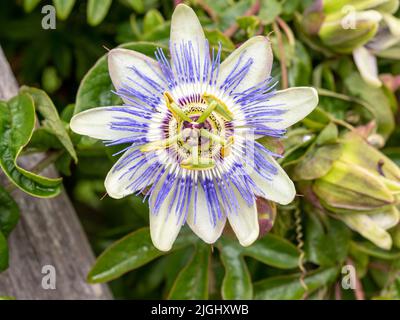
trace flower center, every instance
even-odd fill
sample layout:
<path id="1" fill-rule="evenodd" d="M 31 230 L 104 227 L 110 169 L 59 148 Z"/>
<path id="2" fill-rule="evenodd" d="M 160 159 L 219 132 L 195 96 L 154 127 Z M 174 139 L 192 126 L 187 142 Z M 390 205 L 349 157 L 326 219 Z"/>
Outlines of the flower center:
<path id="1" fill-rule="evenodd" d="M 166 105 L 170 112 L 166 120 L 168 129 L 166 131 L 164 140 L 150 143 L 141 148 L 142 152 L 160 149 L 166 149 L 169 153 L 179 164 L 183 168 L 191 170 L 204 170 L 211 169 L 215 166 L 216 162 L 228 156 L 233 142 L 233 131 L 231 123 L 233 119 L 232 115 L 228 108 L 220 101 L 215 96 L 204 94 L 200 102 L 193 103 L 193 102 L 178 106 L 173 100 L 170 94 L 167 92 L 164 94 Z"/>

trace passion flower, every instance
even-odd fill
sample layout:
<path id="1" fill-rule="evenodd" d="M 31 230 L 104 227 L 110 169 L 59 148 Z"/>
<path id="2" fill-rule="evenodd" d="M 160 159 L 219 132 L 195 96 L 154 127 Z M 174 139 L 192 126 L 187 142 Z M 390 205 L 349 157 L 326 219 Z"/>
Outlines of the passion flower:
<path id="1" fill-rule="evenodd" d="M 280 91 L 275 90 L 276 83 L 270 76 L 273 58 L 270 42 L 267 37 L 259 36 L 252 38 L 243 44 L 221 63 L 221 45 L 218 50 L 211 49 L 197 17 L 192 9 L 185 5 L 178 5 L 172 16 L 170 43 L 170 60 L 160 48 L 155 53 L 155 60 L 135 51 L 117 48 L 108 53 L 109 73 L 118 95 L 123 99 L 125 105 L 95 108 L 75 115 L 71 121 L 71 129 L 80 134 L 103 140 L 109 146 L 127 144 L 122 156 L 110 171 L 104 182 L 108 195 L 114 198 L 121 198 L 130 194 L 143 194 L 149 198 L 151 238 L 158 249 L 166 251 L 170 249 L 182 226 L 187 223 L 194 232 L 207 243 L 214 243 L 221 235 L 227 219 L 242 245 L 247 246 L 253 243 L 259 235 L 259 228 L 256 199 L 261 197 L 283 204 L 291 202 L 296 194 L 294 184 L 273 158 L 278 156 L 256 141 L 258 137 L 267 136 L 279 138 L 283 136 L 287 127 L 302 119 L 316 107 L 319 98 L 314 88 L 296 88 Z"/>

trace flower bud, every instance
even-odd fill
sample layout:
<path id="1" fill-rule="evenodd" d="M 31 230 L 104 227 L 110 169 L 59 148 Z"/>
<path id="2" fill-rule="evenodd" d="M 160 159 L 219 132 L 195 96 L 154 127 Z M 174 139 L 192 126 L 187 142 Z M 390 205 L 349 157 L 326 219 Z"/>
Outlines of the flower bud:
<path id="1" fill-rule="evenodd" d="M 397 165 L 379 151 L 372 147 L 356 134 L 350 133 L 341 140 L 342 153 L 338 159 L 334 161 L 328 173 L 314 181 L 313 190 L 322 205 L 339 219 L 345 222 L 349 227 L 358 232 L 381 248 L 388 249 L 392 246 L 392 240 L 390 235 L 386 230 L 398 225 L 400 216 L 396 206 L 400 201 L 400 170 Z"/>
<path id="2" fill-rule="evenodd" d="M 378 11 L 372 10 L 359 12 L 355 11 L 344 14 L 340 12 L 335 14 L 327 15 L 318 33 L 322 42 L 333 51 L 340 53 L 351 53 L 354 49 L 364 45 L 374 37 L 378 30 L 382 16 Z"/>
<path id="3" fill-rule="evenodd" d="M 325 13 L 332 13 L 340 11 L 347 7 L 352 8 L 359 11 L 364 10 L 374 9 L 383 12 L 393 13 L 396 12 L 399 6 L 399 0 L 323 0 L 323 8 Z"/>

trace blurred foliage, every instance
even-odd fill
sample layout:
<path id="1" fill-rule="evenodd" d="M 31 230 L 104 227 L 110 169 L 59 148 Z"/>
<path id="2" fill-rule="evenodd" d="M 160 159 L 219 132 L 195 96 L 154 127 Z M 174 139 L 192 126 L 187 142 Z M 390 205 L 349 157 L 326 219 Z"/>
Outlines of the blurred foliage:
<path id="1" fill-rule="evenodd" d="M 276 152 L 285 154 L 281 164 L 295 182 L 300 196 L 288 207 L 266 202 L 260 215 L 263 236 L 250 247 L 242 248 L 228 229 L 214 247 L 203 244 L 186 226 L 169 254 L 153 248 L 148 231 L 148 207 L 140 197 L 131 196 L 117 201 L 105 196 L 104 178 L 116 159 L 114 148 L 105 148 L 100 142 L 73 134 L 67 124 L 74 113 L 97 106 L 118 104 L 120 99 L 113 94 L 105 56 L 107 49 L 120 45 L 152 56 L 155 48 L 167 46 L 174 2 L 149 0 L 54 1 L 58 17 L 56 30 L 43 30 L 41 7 L 53 1 L 2 1 L 0 16 L 0 42 L 20 83 L 42 88 L 47 92 L 29 87 L 22 88 L 18 97 L 0 103 L 0 165 L 10 177 L 10 184 L 0 188 L 0 270 L 7 269 L 7 237 L 18 221 L 18 209 L 9 193 L 15 186 L 35 196 L 54 196 L 59 190 L 60 182 L 37 175 L 47 165 L 54 162 L 64 178 L 64 185 L 72 199 L 98 258 L 88 276 L 89 283 L 109 282 L 116 298 L 222 299 L 354 299 L 362 294 L 367 299 L 400 299 L 400 250 L 399 199 L 400 130 L 398 124 L 400 57 L 382 56 L 377 60 L 383 86 L 376 87 L 365 82 L 351 56 L 351 51 L 374 38 L 379 25 L 366 25 L 367 33 L 346 33 L 338 27 L 338 23 L 328 24 L 321 12 L 321 1 L 279 0 L 200 0 L 184 1 L 195 8 L 212 46 L 222 45 L 224 58 L 246 39 L 257 34 L 270 35 L 275 57 L 272 74 L 283 86 L 315 86 L 319 91 L 320 103 L 316 110 L 290 131 L 282 142 L 267 138 L 259 141 Z M 350 264 L 356 268 L 359 282 L 357 292 L 341 288 L 342 266 Z M 28 171 L 19 167 L 16 160 L 19 154 L 45 152 L 47 157 Z M 325 1 L 325 13 L 330 14 L 347 4 L 356 5 L 369 2 L 364 0 Z M 379 10 L 389 10 L 394 17 L 400 14 L 392 10 L 398 1 L 381 0 Z M 34 128 L 35 111 L 39 122 Z"/>

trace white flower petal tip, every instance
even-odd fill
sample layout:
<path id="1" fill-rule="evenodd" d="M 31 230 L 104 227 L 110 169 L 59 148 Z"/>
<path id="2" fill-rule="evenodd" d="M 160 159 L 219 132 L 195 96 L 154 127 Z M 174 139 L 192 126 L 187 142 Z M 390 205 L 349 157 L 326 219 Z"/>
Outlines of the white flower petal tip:
<path id="1" fill-rule="evenodd" d="M 178 222 L 176 216 L 172 213 L 167 216 L 166 211 L 158 213 L 157 215 L 150 213 L 150 233 L 153 244 L 158 250 L 166 252 L 170 251 L 177 237 L 182 226 L 181 222 Z"/>
<path id="2" fill-rule="evenodd" d="M 145 156 L 136 148 L 132 148 L 125 152 L 121 158 L 117 161 L 107 174 L 104 184 L 108 195 L 115 199 L 120 199 L 141 190 L 154 182 L 154 178 L 149 180 L 138 183 L 132 183 L 138 180 L 150 166 L 154 163 L 154 159 L 143 162 Z M 136 170 L 130 171 L 134 166 Z M 133 159 L 130 161 L 126 161 L 126 159 Z"/>
<path id="3" fill-rule="evenodd" d="M 132 71 L 132 66 L 139 70 L 143 73 L 151 77 L 156 81 L 158 81 L 158 77 L 154 74 L 154 70 L 159 70 L 158 63 L 153 59 L 141 53 L 132 50 L 121 48 L 116 48 L 109 51 L 108 56 L 108 62 L 109 74 L 114 86 L 117 90 L 121 88 L 124 84 L 126 85 L 131 83 L 130 78 L 134 80 L 139 80 L 139 84 L 144 82 Z"/>
<path id="4" fill-rule="evenodd" d="M 128 195 L 130 194 L 124 191 L 125 186 L 120 185 L 119 180 L 119 176 L 116 175 L 118 174 L 113 173 L 113 169 L 111 169 L 108 173 L 105 180 L 104 185 L 108 196 L 109 196 L 114 199 L 121 199 Z"/>
<path id="5" fill-rule="evenodd" d="M 265 158 L 278 169 L 277 174 L 273 176 L 271 180 L 266 179 L 260 175 L 255 171 L 250 174 L 252 179 L 259 187 L 264 194 L 257 194 L 257 195 L 273 201 L 278 203 L 282 205 L 286 205 L 292 202 L 296 195 L 296 191 L 295 186 L 293 182 L 279 164 L 271 157 L 269 156 Z"/>
<path id="6" fill-rule="evenodd" d="M 255 202 L 249 206 L 243 198 L 241 198 L 237 190 L 234 190 L 239 206 L 236 212 L 232 212 L 228 214 L 228 221 L 240 243 L 243 247 L 249 246 L 256 241 L 259 235 L 259 227 L 257 207 Z"/>
<path id="7" fill-rule="evenodd" d="M 281 121 L 269 124 L 270 127 L 276 129 L 285 129 L 303 119 L 313 111 L 317 107 L 319 100 L 318 93 L 316 89 L 311 87 L 294 87 L 288 89 L 277 91 L 274 96 L 269 99 L 269 105 L 277 105 L 286 112 L 282 115 L 282 119 Z"/>
<path id="8" fill-rule="evenodd" d="M 215 223 L 212 220 L 208 211 L 206 197 L 204 191 L 200 188 L 198 192 L 196 207 L 196 213 L 194 210 L 193 205 L 189 210 L 188 215 L 186 221 L 189 226 L 195 234 L 205 242 L 209 244 L 213 244 L 218 240 L 222 233 L 226 222 L 226 218 L 225 216 L 219 219 L 217 219 Z"/>
<path id="9" fill-rule="evenodd" d="M 156 200 L 159 193 L 163 186 L 166 176 L 165 174 L 156 184 L 154 191 L 151 195 L 149 200 L 150 208 L 150 213 L 149 217 L 150 223 L 150 233 L 153 244 L 159 251 L 169 251 L 172 247 L 179 233 L 184 221 L 183 217 L 177 214 L 177 205 L 175 201 L 170 209 L 170 203 L 174 200 L 174 194 L 170 189 L 165 199 L 159 207 L 157 212 L 154 211 Z"/>
<path id="10" fill-rule="evenodd" d="M 172 15 L 171 22 L 170 39 L 172 44 L 180 45 L 182 41 L 189 42 L 187 41 L 197 42 L 198 45 L 204 46 L 205 38 L 204 32 L 199 20 L 196 14 L 193 9 L 188 6 L 184 4 L 180 4 L 176 6 L 176 7 Z"/>
<path id="11" fill-rule="evenodd" d="M 116 132 L 108 129 L 111 115 L 108 108 L 96 108 L 84 111 L 83 111 L 73 116 L 69 124 L 70 129 L 74 132 L 83 135 L 91 137 L 97 139 L 107 139 L 111 137 L 109 136 L 114 136 Z"/>
<path id="12" fill-rule="evenodd" d="M 270 40 L 264 36 L 255 36 L 246 41 L 223 61 L 220 68 L 220 74 L 218 78 L 218 83 L 221 84 L 228 76 L 231 72 L 233 68 L 235 68 L 239 58 L 245 61 L 252 58 L 252 65 L 246 76 L 236 88 L 237 91 L 243 91 L 251 87 L 256 85 L 265 80 L 270 76 L 273 62 L 273 54 Z"/>
<path id="13" fill-rule="evenodd" d="M 246 237 L 243 237 L 239 238 L 238 236 L 239 243 L 242 245 L 240 246 L 246 247 L 250 246 L 258 239 L 259 235 L 259 227 L 254 229 L 249 233 L 248 233 Z M 239 236 L 237 234 L 235 235 Z"/>
<path id="14" fill-rule="evenodd" d="M 359 47 L 353 51 L 353 57 L 356 65 L 364 81 L 371 85 L 375 87 L 381 87 L 382 83 L 378 76 L 378 70 L 376 57 L 371 53 L 364 47 Z"/>
<path id="15" fill-rule="evenodd" d="M 151 237 L 153 245 L 160 251 L 167 252 L 171 250 L 178 234 L 181 227 L 180 225 L 177 232 L 170 233 L 169 231 L 162 232 L 160 233 L 156 233 L 154 226 L 150 228 Z M 165 226 L 164 227 L 169 230 L 172 229 Z"/>

